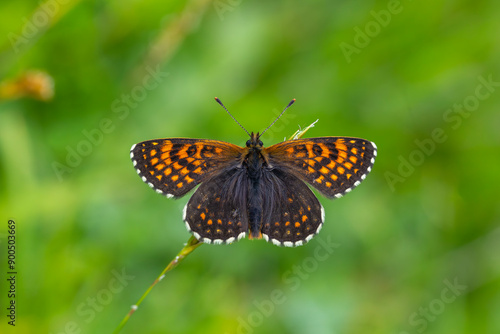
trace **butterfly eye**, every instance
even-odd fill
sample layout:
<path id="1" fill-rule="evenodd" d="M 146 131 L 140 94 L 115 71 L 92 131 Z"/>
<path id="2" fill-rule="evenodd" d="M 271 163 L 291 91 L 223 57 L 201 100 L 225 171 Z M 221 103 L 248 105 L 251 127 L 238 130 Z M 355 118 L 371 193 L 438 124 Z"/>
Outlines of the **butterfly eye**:
<path id="1" fill-rule="evenodd" d="M 259 146 L 263 146 L 263 142 L 259 140 L 258 144 Z"/>
<path id="2" fill-rule="evenodd" d="M 251 141 L 249 140 L 247 140 L 246 145 L 248 147 L 250 147 L 251 143 Z"/>

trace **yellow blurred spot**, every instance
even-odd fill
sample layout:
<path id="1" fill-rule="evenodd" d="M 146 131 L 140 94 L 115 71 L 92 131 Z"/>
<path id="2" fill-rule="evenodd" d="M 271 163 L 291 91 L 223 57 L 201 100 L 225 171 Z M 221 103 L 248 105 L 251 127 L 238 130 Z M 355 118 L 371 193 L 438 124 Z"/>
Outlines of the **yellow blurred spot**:
<path id="1" fill-rule="evenodd" d="M 45 72 L 36 70 L 24 72 L 20 77 L 12 80 L 7 80 L 0 83 L 0 100 L 11 100 L 25 97 L 43 101 L 48 101 L 52 99 L 54 95 L 54 83 L 52 77 Z"/>

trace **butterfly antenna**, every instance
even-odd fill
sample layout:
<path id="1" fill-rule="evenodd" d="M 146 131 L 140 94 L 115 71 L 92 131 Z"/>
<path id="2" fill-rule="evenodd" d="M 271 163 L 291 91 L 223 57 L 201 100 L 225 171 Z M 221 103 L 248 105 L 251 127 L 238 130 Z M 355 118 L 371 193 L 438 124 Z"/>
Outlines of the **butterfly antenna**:
<path id="1" fill-rule="evenodd" d="M 239 126 L 250 136 L 251 136 L 249 132 L 244 128 L 226 108 L 218 97 L 215 97 L 215 99 L 226 111 Z"/>
<path id="2" fill-rule="evenodd" d="M 277 118 L 273 121 L 271 125 L 269 125 L 261 134 L 260 132 L 259 138 L 272 126 L 276 123 L 276 122 L 284 113 L 296 100 L 297 99 L 292 99 L 289 104 L 288 104 Z"/>

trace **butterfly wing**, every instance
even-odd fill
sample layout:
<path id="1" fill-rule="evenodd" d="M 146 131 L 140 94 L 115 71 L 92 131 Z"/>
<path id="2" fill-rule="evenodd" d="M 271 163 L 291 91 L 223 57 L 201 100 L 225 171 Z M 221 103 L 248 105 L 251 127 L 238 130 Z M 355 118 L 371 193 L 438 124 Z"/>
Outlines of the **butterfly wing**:
<path id="1" fill-rule="evenodd" d="M 371 170 L 377 153 L 377 149 L 374 143 L 364 139 L 347 137 L 319 137 L 286 141 L 266 148 L 269 164 L 273 167 L 280 167 L 306 181 L 326 196 L 339 198 L 352 190 L 362 182 Z"/>
<path id="2" fill-rule="evenodd" d="M 183 219 L 188 230 L 201 242 L 218 244 L 227 243 L 231 243 L 245 237 L 248 227 L 247 211 L 248 179 L 245 169 L 238 167 L 224 170 L 200 185 L 188 202 L 184 209 Z"/>
<path id="3" fill-rule="evenodd" d="M 262 192 L 264 205 L 263 210 L 263 224 L 261 228 L 262 235 L 265 240 L 276 245 L 289 247 L 302 245 L 308 242 L 316 234 L 320 231 L 324 220 L 324 212 L 323 208 L 314 194 L 301 179 L 292 174 L 280 168 L 264 169 L 262 180 L 262 188 L 267 190 Z"/>
<path id="4" fill-rule="evenodd" d="M 159 193 L 169 197 L 180 197 L 221 169 L 237 163 L 243 149 L 238 146 L 226 142 L 211 140 L 202 140 L 183 138 L 170 138 L 145 141 L 132 146 L 130 156 L 136 169 L 142 180 Z"/>

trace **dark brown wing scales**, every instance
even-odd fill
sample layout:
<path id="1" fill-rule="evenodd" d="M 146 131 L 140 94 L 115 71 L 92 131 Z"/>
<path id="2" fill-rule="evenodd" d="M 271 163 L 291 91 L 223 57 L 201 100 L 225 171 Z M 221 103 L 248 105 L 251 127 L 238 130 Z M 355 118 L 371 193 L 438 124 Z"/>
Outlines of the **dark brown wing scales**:
<path id="1" fill-rule="evenodd" d="M 181 197 L 219 169 L 238 163 L 238 159 L 243 149 L 235 145 L 221 141 L 178 138 L 145 141 L 132 146 L 130 156 L 136 169 L 142 180 L 157 192 L 168 197 Z"/>
<path id="2" fill-rule="evenodd" d="M 270 166 L 286 166 L 287 170 L 308 182 L 326 196 L 339 198 L 351 191 L 363 181 L 371 170 L 377 153 L 377 149 L 374 143 L 364 139 L 345 137 L 322 137 L 318 138 L 298 139 L 276 144 L 266 149 Z"/>
<path id="3" fill-rule="evenodd" d="M 246 171 L 240 168 L 235 168 L 224 171 L 203 183 L 200 186 L 189 200 L 184 209 L 183 219 L 187 228 L 193 235 L 198 240 L 205 243 L 212 243 L 216 244 L 229 243 L 239 240 L 245 236 L 248 229 L 248 222 L 246 210 L 246 203 L 248 190 L 247 186 L 248 182 Z"/>
<path id="4" fill-rule="evenodd" d="M 263 238 L 267 241 L 279 246 L 285 246 L 290 247 L 303 245 L 312 239 L 314 235 L 320 231 L 324 220 L 324 210 L 316 197 L 303 181 L 293 175 L 282 170 L 278 167 L 272 169 L 267 173 L 272 174 L 263 178 L 263 188 L 268 189 L 273 189 L 273 192 L 263 191 L 264 201 L 264 220 L 261 230 Z"/>

